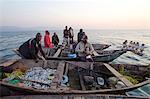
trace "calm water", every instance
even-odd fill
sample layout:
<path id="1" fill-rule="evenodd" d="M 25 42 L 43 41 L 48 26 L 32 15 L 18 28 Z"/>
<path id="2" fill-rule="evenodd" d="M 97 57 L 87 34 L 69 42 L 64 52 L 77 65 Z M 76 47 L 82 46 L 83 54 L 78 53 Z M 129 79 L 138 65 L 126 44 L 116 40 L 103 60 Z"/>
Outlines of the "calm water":
<path id="1" fill-rule="evenodd" d="M 86 34 L 88 35 L 89 41 L 89 42 L 94 43 L 98 43 L 111 44 L 112 46 L 105 50 L 114 49 L 120 49 L 120 47 L 123 41 L 127 39 L 127 40 L 131 41 L 131 40 L 142 43 L 146 44 L 146 47 L 143 56 L 139 56 L 131 52 L 128 52 L 122 55 L 113 61 L 112 63 L 120 63 L 137 64 L 150 64 L 150 30 L 85 30 Z M 10 32 L 0 32 L 0 62 L 2 62 L 11 59 L 20 58 L 11 50 L 14 48 L 15 48 L 19 47 L 22 43 L 26 41 L 32 37 L 34 37 L 37 32 L 41 32 L 44 37 L 44 31 L 22 31 L 12 32 L 8 31 Z M 52 36 L 53 31 L 54 33 L 55 31 L 58 35 L 61 41 L 62 41 L 62 30 L 49 30 Z M 77 38 L 77 34 L 78 30 L 75 30 L 75 39 Z"/>

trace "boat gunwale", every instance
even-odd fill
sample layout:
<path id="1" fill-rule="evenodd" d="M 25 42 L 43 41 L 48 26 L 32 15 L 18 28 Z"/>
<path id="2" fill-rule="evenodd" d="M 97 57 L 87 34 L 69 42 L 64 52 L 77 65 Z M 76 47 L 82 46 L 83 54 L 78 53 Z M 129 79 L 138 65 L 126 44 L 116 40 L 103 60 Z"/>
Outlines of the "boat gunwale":
<path id="1" fill-rule="evenodd" d="M 45 93 L 53 93 L 60 94 L 58 93 L 72 94 L 70 93 L 79 94 L 87 94 L 92 93 L 90 94 L 95 93 L 107 93 L 105 92 L 110 93 L 108 92 L 113 93 L 119 92 L 120 93 L 127 91 L 130 91 L 135 89 L 139 87 L 141 87 L 145 85 L 150 84 L 150 80 L 146 80 L 146 81 L 140 83 L 132 86 L 124 87 L 126 88 L 114 89 L 109 89 L 95 90 L 84 90 L 86 91 L 82 90 L 70 90 L 72 89 L 67 90 L 63 90 L 59 89 L 55 90 L 51 89 L 53 90 L 49 89 L 48 91 L 44 90 L 42 90 L 31 88 L 25 87 L 21 87 L 14 85 L 10 84 L 0 81 L 0 84 L 5 86 L 17 88 L 24 89 L 32 91 L 39 93 L 42 93 L 40 92 Z"/>

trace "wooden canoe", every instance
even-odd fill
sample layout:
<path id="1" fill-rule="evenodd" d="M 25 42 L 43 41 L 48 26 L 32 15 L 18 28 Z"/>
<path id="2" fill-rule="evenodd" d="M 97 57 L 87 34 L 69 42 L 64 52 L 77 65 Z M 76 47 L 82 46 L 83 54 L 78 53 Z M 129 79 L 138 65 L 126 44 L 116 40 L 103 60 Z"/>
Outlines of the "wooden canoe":
<path id="1" fill-rule="evenodd" d="M 125 53 L 126 53 L 126 50 L 114 50 L 106 51 L 96 50 L 96 53 L 99 53 L 95 55 L 97 56 L 92 56 L 93 61 L 96 62 L 103 62 L 107 63 L 112 61 L 120 56 Z M 48 49 L 53 51 L 48 51 L 49 52 L 51 53 L 47 56 L 47 58 L 45 59 L 50 60 L 59 60 L 74 61 L 84 61 L 82 60 L 78 57 L 74 58 L 71 58 L 67 56 L 69 51 L 68 51 L 64 49 L 63 50 L 57 49 Z M 19 53 L 18 49 L 14 49 L 13 51 L 19 56 L 23 58 L 25 58 Z M 55 56 L 55 53 L 58 52 L 60 53 L 57 53 L 57 56 Z M 47 53 L 47 50 L 46 52 Z"/>
<path id="2" fill-rule="evenodd" d="M 93 61 L 96 62 L 103 62 L 107 63 L 112 61 L 117 58 L 121 55 L 127 52 L 125 51 L 127 50 L 115 50 L 111 51 L 113 50 L 109 51 L 102 51 L 96 50 L 97 53 L 99 53 L 95 56 L 92 56 Z M 59 60 L 74 61 L 82 61 L 79 57 L 73 58 L 67 57 L 68 51 L 62 50 L 62 51 L 58 57 L 50 57 L 52 56 L 47 57 L 47 60 Z M 100 51 L 102 53 L 99 54 Z"/>
<path id="3" fill-rule="evenodd" d="M 20 92 L 24 94 L 64 94 L 107 94 L 126 95 L 126 92 L 131 91 L 145 85 L 150 84 L 150 80 L 134 85 L 131 83 L 126 79 L 119 73 L 109 65 L 98 62 L 93 63 L 89 62 L 78 62 L 58 61 L 48 60 L 48 64 L 47 67 L 43 67 L 46 68 L 57 69 L 56 73 L 59 73 L 54 77 L 58 79 L 53 82 L 52 80 L 51 88 L 48 90 L 42 90 L 36 89 L 29 87 L 21 87 L 16 85 L 5 83 L 7 82 L 0 81 L 1 86 L 3 86 L 9 88 L 10 90 Z M 91 67 L 91 63 L 93 68 L 92 71 L 91 69 L 93 77 L 97 77 L 100 76 L 106 78 L 105 81 L 109 77 L 116 77 L 121 81 L 123 82 L 126 87 L 117 89 L 111 89 L 108 87 L 97 89 L 88 89 L 86 84 L 85 83 L 82 78 L 79 77 L 78 71 L 77 67 L 78 68 L 80 69 L 80 73 L 85 76 L 86 75 L 90 75 L 89 72 L 88 72 Z M 38 66 L 42 67 L 43 65 L 43 61 L 38 61 L 40 62 L 36 63 L 32 60 L 28 60 L 22 59 L 19 60 L 13 64 L 9 65 L 11 66 L 4 67 L 13 69 L 17 68 L 22 65 L 27 67 L 29 68 L 37 66 L 38 68 Z M 64 73 L 67 73 L 67 74 L 69 78 L 69 83 L 70 85 L 67 87 L 62 87 L 60 84 L 60 80 L 61 80 Z M 73 85 L 72 84 L 73 83 L 75 83 L 80 86 L 77 87 Z M 83 85 L 85 88 L 85 89 L 82 87 Z M 68 73 L 66 71 L 67 68 Z M 77 79 L 79 80 L 76 80 Z M 54 83 L 56 84 L 53 84 Z"/>

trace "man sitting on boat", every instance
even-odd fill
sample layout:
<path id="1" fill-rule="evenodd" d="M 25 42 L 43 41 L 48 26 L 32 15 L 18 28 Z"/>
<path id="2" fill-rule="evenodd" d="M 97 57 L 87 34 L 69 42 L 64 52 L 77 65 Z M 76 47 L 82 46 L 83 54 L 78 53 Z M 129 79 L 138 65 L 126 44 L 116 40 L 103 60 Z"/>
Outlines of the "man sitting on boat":
<path id="1" fill-rule="evenodd" d="M 92 55 L 94 51 L 94 50 L 93 46 L 89 43 L 87 42 L 87 38 L 88 39 L 86 35 L 85 34 L 79 43 L 78 43 L 75 49 L 75 51 L 80 58 L 84 60 L 86 60 L 86 58 L 88 55 Z"/>
<path id="2" fill-rule="evenodd" d="M 36 59 L 36 60 L 40 59 L 45 60 L 45 55 L 42 49 L 41 44 L 42 35 L 39 33 L 37 33 L 35 38 L 30 39 L 24 43 L 19 47 L 19 50 L 20 54 L 24 57 L 22 58 L 31 59 Z"/>

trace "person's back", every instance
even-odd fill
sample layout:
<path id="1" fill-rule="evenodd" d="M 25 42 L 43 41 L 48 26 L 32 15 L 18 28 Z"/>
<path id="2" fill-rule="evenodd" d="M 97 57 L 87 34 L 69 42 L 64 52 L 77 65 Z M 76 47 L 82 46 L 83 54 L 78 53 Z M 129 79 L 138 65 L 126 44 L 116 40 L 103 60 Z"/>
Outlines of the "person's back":
<path id="1" fill-rule="evenodd" d="M 27 59 L 35 59 L 36 57 L 32 54 L 37 53 L 38 53 L 38 47 L 37 49 L 38 44 L 36 42 L 35 38 L 31 38 L 33 39 L 30 39 L 24 43 L 19 47 L 19 51 L 22 56 Z M 33 52 L 35 53 L 32 53 Z"/>
<path id="2" fill-rule="evenodd" d="M 63 41 L 62 45 L 65 46 L 69 45 L 69 34 L 67 26 L 66 26 L 63 32 Z"/>
<path id="3" fill-rule="evenodd" d="M 77 36 L 78 40 L 78 44 L 80 42 L 84 34 L 85 35 L 83 32 L 83 29 L 80 29 L 79 33 L 78 34 L 78 38 Z"/>
<path id="4" fill-rule="evenodd" d="M 59 42 L 59 39 L 56 33 L 54 31 L 54 35 L 52 37 L 52 43 L 55 45 L 53 46 L 57 46 Z"/>
<path id="5" fill-rule="evenodd" d="M 74 35 L 72 27 L 69 28 L 69 33 L 70 43 L 72 44 L 73 43 L 73 39 Z"/>
<path id="6" fill-rule="evenodd" d="M 25 42 L 19 47 L 19 51 L 21 55 L 25 58 L 27 58 L 27 59 L 32 57 L 30 54 L 29 46 L 30 48 L 29 43 L 30 42 L 32 42 L 30 41 L 34 39 L 29 39 L 29 40 Z"/>
<path id="7" fill-rule="evenodd" d="M 44 42 L 44 47 L 47 48 L 52 48 L 52 43 L 50 37 L 49 33 L 50 34 L 48 31 L 45 31 Z"/>
<path id="8" fill-rule="evenodd" d="M 69 37 L 69 33 L 67 27 L 68 26 L 66 26 L 63 32 L 64 38 L 68 38 Z"/>

